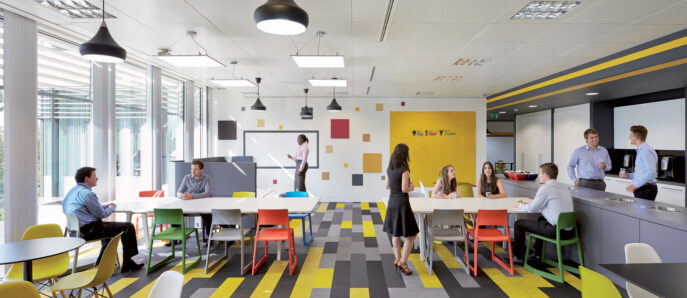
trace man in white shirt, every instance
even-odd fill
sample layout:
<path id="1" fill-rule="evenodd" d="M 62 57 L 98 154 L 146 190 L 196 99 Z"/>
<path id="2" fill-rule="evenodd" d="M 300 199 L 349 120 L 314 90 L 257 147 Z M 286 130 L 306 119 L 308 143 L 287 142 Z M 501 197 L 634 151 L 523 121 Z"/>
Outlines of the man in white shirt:
<path id="1" fill-rule="evenodd" d="M 531 203 L 517 203 L 520 209 L 530 213 L 541 212 L 542 216 L 535 220 L 528 220 L 524 219 L 516 221 L 514 227 L 515 231 L 513 248 L 514 262 L 518 263 L 522 263 L 525 254 L 526 246 L 526 232 L 535 233 L 542 236 L 555 238 L 557 221 L 560 213 L 574 211 L 572 197 L 569 190 L 566 185 L 562 184 L 555 180 L 558 174 L 558 167 L 553 163 L 545 163 L 540 166 L 539 171 L 539 178 L 540 182 L 544 183 L 537 192 L 534 199 Z M 541 246 L 540 242 L 537 240 L 533 244 L 534 256 L 540 255 L 537 251 Z M 565 239 L 572 237 L 572 231 L 562 231 L 561 237 Z"/>

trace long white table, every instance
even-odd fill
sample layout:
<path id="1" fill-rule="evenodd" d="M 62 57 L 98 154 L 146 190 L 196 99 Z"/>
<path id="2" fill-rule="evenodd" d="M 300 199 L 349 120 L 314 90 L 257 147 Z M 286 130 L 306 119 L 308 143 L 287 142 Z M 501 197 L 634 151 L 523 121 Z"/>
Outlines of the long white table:
<path id="1" fill-rule="evenodd" d="M 520 200 L 526 203 L 532 202 L 532 199 L 524 197 L 511 197 L 498 199 L 476 198 L 441 199 L 431 198 L 422 198 L 410 197 L 410 202 L 411 208 L 418 218 L 418 222 L 420 233 L 418 241 L 419 243 L 421 260 L 425 262 L 426 267 L 430 265 L 426 262 L 427 258 L 428 245 L 425 239 L 428 232 L 427 221 L 427 216 L 432 215 L 435 209 L 462 210 L 466 213 L 477 213 L 478 210 L 483 209 L 491 210 L 504 209 L 509 213 L 526 213 L 516 207 L 516 202 Z M 388 196 L 382 200 L 388 205 Z M 432 270 L 430 267 L 428 270 Z"/>

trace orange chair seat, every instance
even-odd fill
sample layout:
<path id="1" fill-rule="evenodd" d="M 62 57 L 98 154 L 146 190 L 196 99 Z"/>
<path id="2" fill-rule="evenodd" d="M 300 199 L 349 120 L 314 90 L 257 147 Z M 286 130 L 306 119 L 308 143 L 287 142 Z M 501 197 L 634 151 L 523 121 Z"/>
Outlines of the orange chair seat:
<path id="1" fill-rule="evenodd" d="M 500 231 L 496 229 L 485 229 L 481 228 L 479 231 L 479 241 L 507 241 L 509 238 Z M 473 229 L 468 229 L 468 233 L 472 235 L 475 235 L 475 230 Z"/>
<path id="2" fill-rule="evenodd" d="M 262 230 L 256 238 L 256 240 L 261 241 L 289 241 L 289 234 L 293 232 L 291 228 L 271 228 Z"/>

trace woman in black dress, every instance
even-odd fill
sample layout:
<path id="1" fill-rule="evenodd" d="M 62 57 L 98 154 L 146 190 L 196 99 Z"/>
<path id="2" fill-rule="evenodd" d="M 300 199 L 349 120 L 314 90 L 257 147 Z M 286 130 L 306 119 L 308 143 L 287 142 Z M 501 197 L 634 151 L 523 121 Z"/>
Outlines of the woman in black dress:
<path id="1" fill-rule="evenodd" d="M 394 253 L 396 258 L 394 264 L 403 273 L 407 275 L 411 275 L 413 271 L 407 267 L 407 263 L 415 238 L 419 231 L 415 218 L 410 206 L 408 193 L 414 190 L 410 175 L 408 164 L 409 160 L 409 149 L 407 145 L 401 143 L 396 146 L 391 156 L 389 166 L 387 170 L 386 185 L 387 189 L 390 189 L 390 195 L 388 203 L 386 217 L 384 222 L 383 231 L 391 234 Z M 401 237 L 405 237 L 402 253 L 401 251 Z"/>

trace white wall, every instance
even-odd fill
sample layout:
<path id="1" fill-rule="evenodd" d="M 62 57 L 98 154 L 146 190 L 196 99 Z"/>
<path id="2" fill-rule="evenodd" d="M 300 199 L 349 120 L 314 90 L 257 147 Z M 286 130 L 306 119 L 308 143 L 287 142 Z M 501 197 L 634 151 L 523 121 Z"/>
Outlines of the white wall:
<path id="1" fill-rule="evenodd" d="M 476 111 L 476 158 L 475 173 L 479 174 L 479 167 L 486 158 L 486 101 L 482 98 L 415 98 L 411 99 L 389 98 L 380 99 L 362 98 L 336 99 L 344 110 L 339 113 L 327 113 L 326 108 L 331 98 L 308 99 L 309 106 L 314 106 L 314 120 L 301 120 L 299 116 L 300 109 L 304 104 L 304 98 L 260 98 L 267 108 L 267 112 L 250 111 L 250 107 L 254 102 L 255 98 L 245 98 L 236 91 L 228 90 L 213 90 L 210 105 L 210 156 L 234 156 L 243 154 L 243 130 L 278 130 L 281 124 L 284 130 L 320 130 L 320 169 L 308 169 L 306 183 L 308 191 L 326 201 L 357 201 L 378 200 L 388 194 L 382 176 L 386 175 L 385 170 L 388 163 L 390 147 L 389 142 L 389 111 Z M 290 191 L 293 187 L 293 169 L 258 169 L 257 188 L 272 188 L 280 192 Z M 352 186 L 352 174 L 362 174 L 362 153 L 382 153 L 383 173 L 364 173 L 363 178 L 363 186 Z M 217 124 L 218 120 L 237 120 L 237 141 L 217 140 Z M 350 119 L 350 139 L 330 139 L 330 119 Z M 269 144 L 269 146 L 288 146 L 295 153 L 297 146 L 296 140 L 291 144 Z M 371 142 L 362 142 L 362 133 L 371 133 Z M 330 172 L 330 181 L 322 181 L 321 172 Z M 377 103 L 384 103 L 384 111 L 380 112 L 374 111 Z M 325 145 L 333 145 L 333 154 L 325 153 Z M 265 119 L 265 127 L 257 127 L 257 119 Z M 402 101 L 406 101 L 406 107 L 401 106 Z M 273 185 L 273 179 L 278 181 L 278 185 Z M 354 107 L 360 107 L 360 111 L 356 112 Z M 315 150 L 314 143 L 309 149 Z M 247 111 L 241 111 L 241 107 L 245 107 Z M 346 169 L 344 163 L 349 164 Z"/>
<path id="2" fill-rule="evenodd" d="M 505 162 L 513 162 L 514 150 L 514 137 L 487 137 L 487 160 L 491 161 L 493 165 L 497 160 L 502 160 Z"/>
<path id="3" fill-rule="evenodd" d="M 572 184 L 572 182 L 568 176 L 566 168 L 570 158 L 574 149 L 585 144 L 584 135 L 584 131 L 590 127 L 590 104 L 584 104 L 554 110 L 554 122 L 553 126 L 554 132 L 554 163 L 559 167 L 558 181 L 563 183 Z M 604 136 L 600 136 L 602 139 Z"/>

